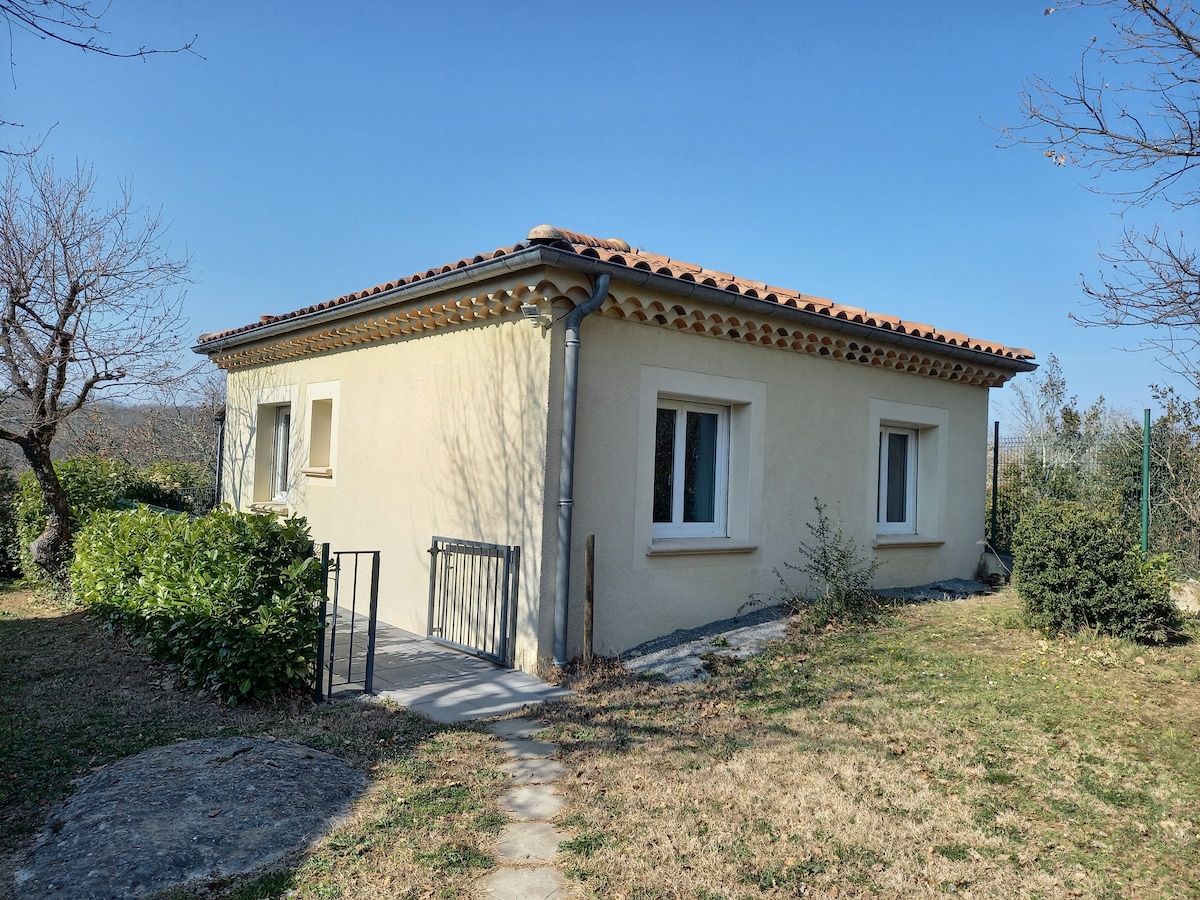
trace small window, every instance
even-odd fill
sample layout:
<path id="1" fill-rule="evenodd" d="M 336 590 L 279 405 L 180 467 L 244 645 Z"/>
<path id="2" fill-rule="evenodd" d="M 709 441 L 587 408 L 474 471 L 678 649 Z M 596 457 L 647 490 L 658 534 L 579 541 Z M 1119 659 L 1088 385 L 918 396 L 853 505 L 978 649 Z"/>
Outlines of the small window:
<path id="1" fill-rule="evenodd" d="M 916 533 L 918 431 L 882 425 L 880 429 L 879 468 L 877 487 L 877 532 L 881 534 L 892 533 Z"/>
<path id="2" fill-rule="evenodd" d="M 289 484 L 291 405 L 281 405 L 274 408 L 274 425 L 271 462 L 271 485 L 272 501 L 286 504 Z"/>
<path id="3" fill-rule="evenodd" d="M 728 477 L 728 448 L 729 408 L 688 402 L 660 399 L 656 417 L 653 504 L 653 532 L 655 537 L 726 537 L 726 497 Z"/>
<path id="4" fill-rule="evenodd" d="M 297 455 L 301 459 L 299 474 L 307 479 L 328 480 L 332 485 L 338 457 L 337 440 L 340 381 L 309 383 L 306 388 L 306 404 L 303 408 L 308 412 L 302 426 L 302 433 L 307 439 L 303 448 L 298 448 Z"/>
<path id="5" fill-rule="evenodd" d="M 306 472 L 306 474 L 327 474 L 331 465 L 331 440 L 333 403 L 332 399 L 317 399 L 312 401 L 310 413 L 310 432 L 308 470 L 319 470 L 315 472 Z"/>

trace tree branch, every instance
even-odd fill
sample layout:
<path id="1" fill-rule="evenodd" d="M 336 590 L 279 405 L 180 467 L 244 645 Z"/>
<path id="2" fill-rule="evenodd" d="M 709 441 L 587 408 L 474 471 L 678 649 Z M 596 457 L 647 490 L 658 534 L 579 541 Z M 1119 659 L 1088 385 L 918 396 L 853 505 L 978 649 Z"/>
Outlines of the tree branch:
<path id="1" fill-rule="evenodd" d="M 197 36 L 181 46 L 166 49 L 141 47 L 134 51 L 119 51 L 101 42 L 100 37 L 109 35 L 100 26 L 100 20 L 108 10 L 107 4 L 98 12 L 93 12 L 91 2 L 69 2 L 65 0 L 0 0 L 0 14 L 10 25 L 20 28 L 42 39 L 47 39 L 97 55 L 115 58 L 144 58 L 152 55 L 192 52 Z"/>
<path id="2" fill-rule="evenodd" d="M 1200 189 L 1195 180 L 1200 161 L 1200 17 L 1195 0 L 1166 4 L 1152 0 L 1061 0 L 1047 12 L 1083 7 L 1107 11 L 1114 35 L 1107 43 L 1094 38 L 1082 52 L 1078 69 L 1064 89 L 1038 76 L 1026 82 L 1021 97 L 1025 115 L 1023 124 L 1003 129 L 1002 146 L 1024 145 L 1038 147 L 1058 167 L 1072 166 L 1093 172 L 1089 190 L 1118 198 L 1129 206 L 1142 207 L 1161 201 L 1172 213 L 1200 204 Z M 1084 280 L 1083 288 L 1093 311 L 1075 317 L 1080 324 L 1113 327 L 1136 325 L 1148 332 L 1141 344 L 1175 361 L 1174 368 L 1200 377 L 1200 262 L 1186 244 L 1182 227 L 1174 239 L 1158 226 L 1146 233 L 1128 228 L 1110 250 L 1100 253 L 1106 268 L 1096 280 Z M 1101 180 L 1103 175 L 1118 175 L 1117 181 Z"/>

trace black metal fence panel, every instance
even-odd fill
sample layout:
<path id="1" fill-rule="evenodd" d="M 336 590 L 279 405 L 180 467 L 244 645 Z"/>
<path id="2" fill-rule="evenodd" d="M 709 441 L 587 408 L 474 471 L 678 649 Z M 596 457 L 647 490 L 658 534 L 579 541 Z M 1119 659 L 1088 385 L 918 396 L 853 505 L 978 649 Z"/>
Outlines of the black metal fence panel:
<path id="1" fill-rule="evenodd" d="M 378 604 L 380 551 L 330 551 L 327 543 L 322 549 L 326 591 L 322 612 L 322 626 L 318 638 L 315 692 L 319 698 L 329 699 L 335 692 L 359 687 L 367 693 L 373 692 L 374 662 Z"/>
<path id="2" fill-rule="evenodd" d="M 428 635 L 431 639 L 505 666 L 513 665 L 520 555 L 519 547 L 434 536 L 431 548 L 428 624 Z"/>

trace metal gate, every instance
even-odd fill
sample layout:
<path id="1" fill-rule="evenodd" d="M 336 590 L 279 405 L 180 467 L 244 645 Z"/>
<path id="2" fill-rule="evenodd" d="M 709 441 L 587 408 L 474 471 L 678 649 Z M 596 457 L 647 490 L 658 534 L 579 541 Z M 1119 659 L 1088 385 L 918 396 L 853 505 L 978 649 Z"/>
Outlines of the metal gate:
<path id="1" fill-rule="evenodd" d="M 494 544 L 434 536 L 432 540 L 430 574 L 428 635 L 431 639 L 505 666 L 511 666 L 513 661 L 520 548 Z"/>
<path id="2" fill-rule="evenodd" d="M 322 548 L 325 595 L 321 613 L 321 628 L 318 639 L 315 693 L 318 699 L 329 699 L 335 691 L 360 686 L 367 693 L 372 693 L 379 584 L 380 551 L 338 551 L 331 554 L 327 543 Z"/>

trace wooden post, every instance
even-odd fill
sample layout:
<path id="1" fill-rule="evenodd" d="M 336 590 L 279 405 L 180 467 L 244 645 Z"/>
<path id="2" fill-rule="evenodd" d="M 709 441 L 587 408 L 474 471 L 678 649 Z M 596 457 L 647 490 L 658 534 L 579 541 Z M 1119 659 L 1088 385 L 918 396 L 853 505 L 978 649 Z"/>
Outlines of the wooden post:
<path id="1" fill-rule="evenodd" d="M 583 661 L 585 666 L 590 666 L 592 661 L 593 645 L 594 576 L 595 534 L 587 534 L 585 548 L 585 567 L 586 573 L 584 623 Z"/>

